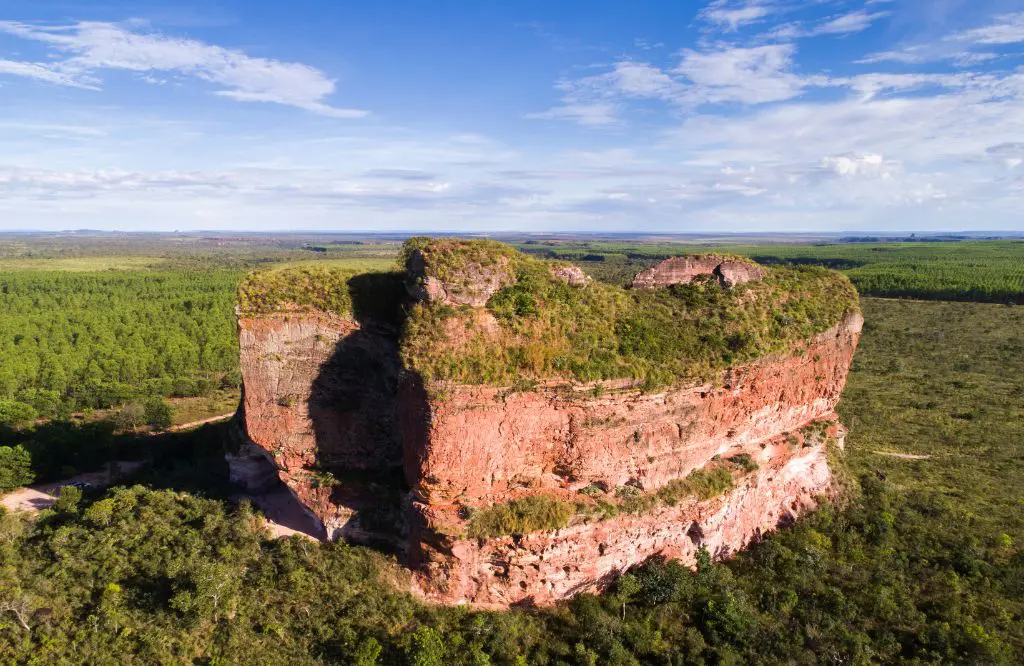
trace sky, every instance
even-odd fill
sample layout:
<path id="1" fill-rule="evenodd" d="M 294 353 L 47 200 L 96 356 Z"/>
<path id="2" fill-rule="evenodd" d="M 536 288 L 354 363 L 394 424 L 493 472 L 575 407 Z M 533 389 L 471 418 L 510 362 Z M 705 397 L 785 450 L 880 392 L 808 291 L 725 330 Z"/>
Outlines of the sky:
<path id="1" fill-rule="evenodd" d="M 0 231 L 33 229 L 339 231 L 842 232 L 1024 230 L 1024 0 L 767 0 L 653 1 L 329 0 L 0 0 Z"/>

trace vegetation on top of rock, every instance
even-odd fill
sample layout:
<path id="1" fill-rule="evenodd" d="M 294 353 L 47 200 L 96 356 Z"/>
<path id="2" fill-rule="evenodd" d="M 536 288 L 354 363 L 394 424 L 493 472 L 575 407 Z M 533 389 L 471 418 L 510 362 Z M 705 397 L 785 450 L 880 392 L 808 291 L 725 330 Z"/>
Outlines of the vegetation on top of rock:
<path id="1" fill-rule="evenodd" d="M 416 304 L 409 313 L 402 347 L 405 364 L 430 380 L 448 380 L 471 384 L 506 385 L 524 378 L 584 380 L 633 379 L 653 388 L 688 380 L 711 378 L 716 372 L 737 363 L 749 362 L 769 353 L 787 351 L 838 323 L 846 313 L 858 309 L 858 294 L 845 277 L 819 267 L 769 268 L 765 279 L 728 289 L 710 276 L 689 283 L 649 291 L 633 290 L 596 282 L 575 287 L 551 274 L 551 263 L 516 253 L 512 248 L 490 241 L 412 240 L 405 251 L 420 250 L 426 258 L 439 257 L 436 274 L 457 281 L 460 262 L 475 261 L 497 262 L 507 257 L 516 282 L 496 291 L 487 302 L 487 312 L 435 302 Z"/>
<path id="2" fill-rule="evenodd" d="M 347 283 L 360 271 L 348 269 L 340 269 L 330 266 L 301 265 L 281 268 L 253 271 L 238 286 L 238 305 L 243 314 L 263 314 L 276 312 L 295 307 L 316 309 L 345 317 L 352 315 L 352 302 Z"/>
<path id="3" fill-rule="evenodd" d="M 300 265 L 253 271 L 238 286 L 238 300 L 240 313 L 249 315 L 273 313 L 297 309 L 302 310 L 313 309 L 359 320 L 367 317 L 390 323 L 399 323 L 400 309 L 405 293 L 402 283 L 403 274 L 396 272 L 367 272 L 357 269 L 326 265 Z"/>
<path id="4" fill-rule="evenodd" d="M 509 245 L 491 240 L 471 240 L 444 238 L 438 239 L 427 237 L 412 237 L 404 243 L 401 255 L 402 266 L 407 265 L 410 258 L 418 251 L 423 261 L 425 275 L 446 282 L 458 280 L 469 267 L 489 268 L 505 263 L 512 269 L 526 257 Z"/>

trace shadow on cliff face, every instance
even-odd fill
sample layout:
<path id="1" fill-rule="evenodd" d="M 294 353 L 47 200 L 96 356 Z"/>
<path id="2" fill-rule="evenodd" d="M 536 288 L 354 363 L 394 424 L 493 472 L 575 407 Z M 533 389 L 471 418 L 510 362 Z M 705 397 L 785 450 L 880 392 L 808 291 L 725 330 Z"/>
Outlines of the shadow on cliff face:
<path id="1" fill-rule="evenodd" d="M 365 273 L 352 278 L 349 283 L 354 316 L 360 327 L 339 341 L 329 360 L 322 365 L 313 385 L 308 407 L 315 440 L 318 466 L 313 472 L 324 483 L 331 483 L 330 504 L 353 513 L 343 524 L 328 526 L 329 535 L 390 550 L 400 549 L 404 534 L 403 505 L 407 489 L 402 472 L 401 440 L 398 419 L 397 391 L 401 369 L 398 340 L 403 322 L 407 297 L 402 273 Z"/>

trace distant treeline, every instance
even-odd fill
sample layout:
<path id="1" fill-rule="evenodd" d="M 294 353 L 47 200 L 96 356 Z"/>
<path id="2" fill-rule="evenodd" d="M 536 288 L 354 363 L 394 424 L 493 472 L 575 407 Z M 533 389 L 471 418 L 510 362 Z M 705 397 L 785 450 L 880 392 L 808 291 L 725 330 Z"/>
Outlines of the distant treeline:
<path id="1" fill-rule="evenodd" d="M 717 251 L 748 256 L 766 265 L 807 264 L 819 265 L 845 272 L 863 295 L 886 297 L 1024 304 L 1024 241 L 965 241 L 953 243 L 924 242 L 805 245 L 714 246 L 671 244 L 563 243 L 538 243 L 522 247 L 526 252 L 578 262 L 600 279 L 621 283 L 628 282 L 635 273 L 661 259 L 680 254 Z"/>

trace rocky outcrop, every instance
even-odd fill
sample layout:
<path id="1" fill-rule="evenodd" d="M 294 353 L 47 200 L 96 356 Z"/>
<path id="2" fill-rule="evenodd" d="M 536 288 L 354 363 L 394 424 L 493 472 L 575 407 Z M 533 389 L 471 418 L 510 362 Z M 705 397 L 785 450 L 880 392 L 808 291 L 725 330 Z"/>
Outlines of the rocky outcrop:
<path id="1" fill-rule="evenodd" d="M 425 254 L 419 248 L 410 252 L 406 262 L 407 279 L 406 283 L 411 295 L 417 300 L 461 306 L 483 307 L 495 292 L 511 283 L 513 278 L 509 266 L 509 258 L 500 256 L 491 263 L 469 262 L 443 274 L 431 274 Z"/>
<path id="2" fill-rule="evenodd" d="M 276 465 L 279 478 L 323 524 L 328 535 L 361 535 L 368 531 L 352 519 L 362 511 L 380 509 L 377 477 L 397 473 L 402 456 L 396 422 L 396 397 L 399 369 L 395 334 L 365 328 L 350 318 L 315 310 L 308 310 L 239 317 L 241 366 L 244 386 L 242 411 L 248 440 Z M 232 473 L 240 477 L 259 473 L 257 457 L 247 448 L 236 454 Z"/>
<path id="3" fill-rule="evenodd" d="M 464 603 L 487 608 L 530 605 L 547 605 L 585 591 L 594 592 L 605 589 L 618 574 L 655 556 L 677 559 L 688 565 L 695 565 L 697 551 L 703 547 L 716 559 L 726 558 L 754 540 L 814 507 L 818 497 L 829 492 L 832 478 L 823 441 L 806 445 L 785 435 L 758 446 L 736 449 L 749 451 L 761 468 L 738 480 L 735 489 L 712 500 L 683 502 L 675 506 L 661 506 L 637 515 L 620 515 L 605 519 L 584 518 L 563 529 L 489 539 L 438 538 L 428 510 L 421 515 L 423 541 L 415 554 L 415 590 L 425 598 L 444 603 Z M 831 443 L 838 445 L 841 432 Z"/>
<path id="4" fill-rule="evenodd" d="M 649 290 L 711 276 L 687 289 L 635 292 L 593 281 L 576 267 L 530 259 L 496 243 L 417 239 L 406 247 L 405 272 L 372 279 L 346 278 L 352 289 L 351 311 L 339 311 L 346 301 L 318 292 L 310 276 L 267 275 L 247 290 L 249 304 L 272 303 L 273 311 L 243 312 L 239 320 L 246 443 L 234 456 L 233 474 L 246 485 L 267 483 L 267 462 L 302 505 L 323 525 L 327 536 L 383 546 L 401 555 L 414 572 L 415 590 L 429 600 L 492 607 L 551 603 L 584 590 L 600 590 L 621 572 L 656 555 L 692 561 L 701 546 L 722 558 L 811 507 L 832 485 L 826 450 L 841 443 L 843 431 L 833 416 L 863 325 L 852 286 L 831 274 L 772 273 L 752 262 L 715 255 L 670 259 L 638 275 L 633 287 Z M 632 374 L 659 369 L 658 353 L 673 347 L 642 318 L 648 306 L 690 321 L 677 332 L 704 343 L 688 346 L 703 355 L 659 385 Z M 479 516 L 541 498 L 555 504 L 558 521 L 479 529 Z M 417 302 L 400 337 L 396 325 L 381 326 L 368 313 L 396 311 L 374 291 L 394 278 Z M 266 289 L 288 284 L 303 307 L 282 306 Z M 558 369 L 571 361 L 584 371 L 620 378 L 586 382 Z M 607 357 L 604 365 L 589 364 L 574 342 L 590 335 L 589 346 Z M 749 322 L 760 326 L 748 335 L 703 322 Z M 508 378 L 521 368 L 540 368 L 549 374 Z M 717 474 L 713 493 L 693 490 Z M 601 344 L 593 344 L 594 326 L 601 326 Z M 786 291 L 795 280 L 802 292 Z"/>
<path id="5" fill-rule="evenodd" d="M 505 501 L 526 488 L 534 490 L 580 488 L 593 483 L 614 487 L 631 482 L 649 491 L 683 476 L 733 447 L 753 445 L 831 414 L 841 394 L 863 322 L 859 313 L 851 313 L 839 324 L 790 354 L 767 357 L 753 364 L 728 369 L 715 383 L 678 387 L 650 394 L 626 381 L 570 387 L 564 384 L 531 387 L 520 391 L 491 387 L 448 385 L 440 396 L 428 398 L 416 376 L 406 375 L 399 393 L 406 475 L 413 490 L 431 503 L 475 506 Z"/>
<path id="6" fill-rule="evenodd" d="M 582 270 L 575 266 L 570 265 L 566 266 L 556 266 L 551 269 L 552 275 L 561 280 L 573 286 L 584 286 L 593 280 Z"/>
<path id="7" fill-rule="evenodd" d="M 764 269 L 751 261 L 735 258 L 728 258 L 713 254 L 708 255 L 671 257 L 648 269 L 637 274 L 632 283 L 634 288 L 643 289 L 653 289 L 678 284 L 688 284 L 699 276 L 712 276 L 726 286 L 731 287 L 762 279 L 765 275 Z"/>

